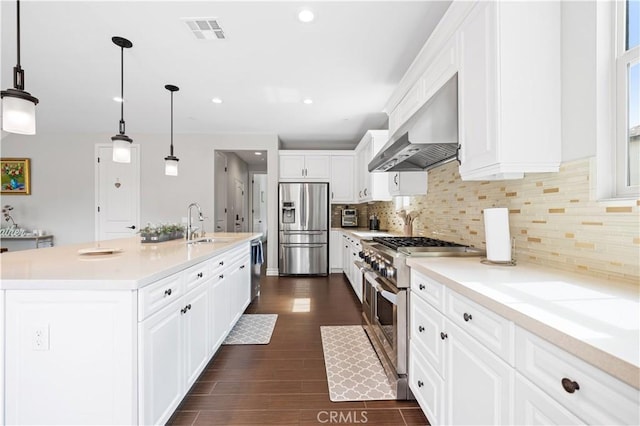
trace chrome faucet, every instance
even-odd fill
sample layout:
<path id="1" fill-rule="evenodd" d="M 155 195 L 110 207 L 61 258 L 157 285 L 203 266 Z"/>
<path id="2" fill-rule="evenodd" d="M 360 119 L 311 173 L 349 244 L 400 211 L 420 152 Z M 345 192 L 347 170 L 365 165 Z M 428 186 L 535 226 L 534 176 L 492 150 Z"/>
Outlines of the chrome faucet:
<path id="1" fill-rule="evenodd" d="M 196 231 L 198 228 L 194 228 L 192 224 L 192 218 L 191 211 L 192 207 L 196 207 L 198 211 L 199 219 L 200 223 L 204 221 L 204 218 L 200 207 L 198 203 L 192 203 L 188 206 L 187 225 L 187 229 L 186 238 L 188 241 L 194 239 L 197 235 Z"/>

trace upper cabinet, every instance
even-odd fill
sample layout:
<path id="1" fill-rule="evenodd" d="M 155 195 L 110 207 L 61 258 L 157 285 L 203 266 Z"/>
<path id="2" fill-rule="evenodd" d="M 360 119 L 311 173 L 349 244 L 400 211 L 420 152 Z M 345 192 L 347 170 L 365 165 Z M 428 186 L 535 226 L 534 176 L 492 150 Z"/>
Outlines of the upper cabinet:
<path id="1" fill-rule="evenodd" d="M 330 176 L 330 155 L 326 154 L 312 153 L 314 154 L 297 151 L 281 151 L 279 158 L 279 174 L 281 179 L 294 179 L 329 180 Z"/>
<path id="2" fill-rule="evenodd" d="M 428 176 L 427 172 L 390 172 L 388 180 L 389 188 L 389 192 L 391 196 L 403 196 L 426 195 L 427 189 Z"/>
<path id="3" fill-rule="evenodd" d="M 382 201 L 388 201 L 392 199 L 389 193 L 388 173 L 370 173 L 368 169 L 368 164 L 386 143 L 388 139 L 388 130 L 369 130 L 365 134 L 356 148 L 356 164 L 357 202 Z"/>
<path id="4" fill-rule="evenodd" d="M 461 24 L 456 34 L 459 58 L 459 141 L 461 145 L 460 158 L 460 173 L 463 180 L 520 179 L 526 172 L 557 172 L 561 159 L 561 33 L 561 2 L 478 2 Z"/>
<path id="5" fill-rule="evenodd" d="M 342 154 L 331 154 L 331 177 L 330 179 L 331 203 L 343 203 L 347 204 L 356 202 L 355 195 L 355 157 L 351 150 Z"/>

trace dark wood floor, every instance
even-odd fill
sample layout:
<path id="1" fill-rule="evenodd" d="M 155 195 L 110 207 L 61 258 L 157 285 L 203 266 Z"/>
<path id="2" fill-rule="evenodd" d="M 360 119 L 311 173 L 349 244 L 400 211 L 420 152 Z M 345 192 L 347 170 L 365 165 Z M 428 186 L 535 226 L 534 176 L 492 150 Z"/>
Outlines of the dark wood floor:
<path id="1" fill-rule="evenodd" d="M 374 401 L 334 403 L 330 401 L 323 357 L 320 329 L 321 325 L 349 325 L 360 324 L 360 307 L 359 302 L 342 274 L 333 274 L 328 278 L 295 278 L 261 277 L 261 294 L 249 307 L 246 313 L 275 313 L 279 315 L 270 345 L 244 345 L 222 346 L 184 400 L 168 424 L 177 425 L 266 425 L 349 424 L 349 420 L 354 424 L 403 425 L 427 425 L 427 420 L 415 401 Z M 291 312 L 295 298 L 310 298 L 310 312 Z"/>

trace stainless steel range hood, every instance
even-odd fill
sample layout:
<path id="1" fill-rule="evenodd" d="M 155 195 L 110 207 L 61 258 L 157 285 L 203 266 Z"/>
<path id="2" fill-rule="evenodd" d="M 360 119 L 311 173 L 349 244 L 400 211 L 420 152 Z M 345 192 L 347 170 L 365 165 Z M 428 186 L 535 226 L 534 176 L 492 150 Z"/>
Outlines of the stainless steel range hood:
<path id="1" fill-rule="evenodd" d="M 427 170 L 455 159 L 457 154 L 458 146 L 458 87 L 456 74 L 439 89 L 406 123 L 393 134 L 389 141 L 373 159 L 368 166 L 369 172 L 410 171 Z"/>

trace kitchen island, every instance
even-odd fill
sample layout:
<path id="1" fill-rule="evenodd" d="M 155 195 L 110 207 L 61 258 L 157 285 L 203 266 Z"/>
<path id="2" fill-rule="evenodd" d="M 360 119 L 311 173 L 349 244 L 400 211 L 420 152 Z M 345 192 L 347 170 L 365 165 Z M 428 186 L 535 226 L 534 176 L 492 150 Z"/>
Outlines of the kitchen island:
<path id="1" fill-rule="evenodd" d="M 477 422 L 491 424 L 534 424 L 541 421 L 546 424 L 639 424 L 640 417 L 640 289 L 637 284 L 613 281 L 520 262 L 515 266 L 485 265 L 476 258 L 414 258 L 407 261 L 411 269 L 411 324 L 410 373 L 411 387 L 432 424 L 442 423 L 455 424 L 468 423 L 470 414 Z"/>
<path id="2" fill-rule="evenodd" d="M 1 265 L 0 302 L 3 308 L 0 322 L 3 389 L 0 422 L 8 424 L 157 424 L 166 422 L 250 302 L 250 241 L 261 236 L 254 233 L 214 233 L 201 242 L 187 244 L 183 239 L 154 244 L 141 244 L 139 237 L 2 254 Z M 80 254 L 94 251 L 102 254 Z"/>

